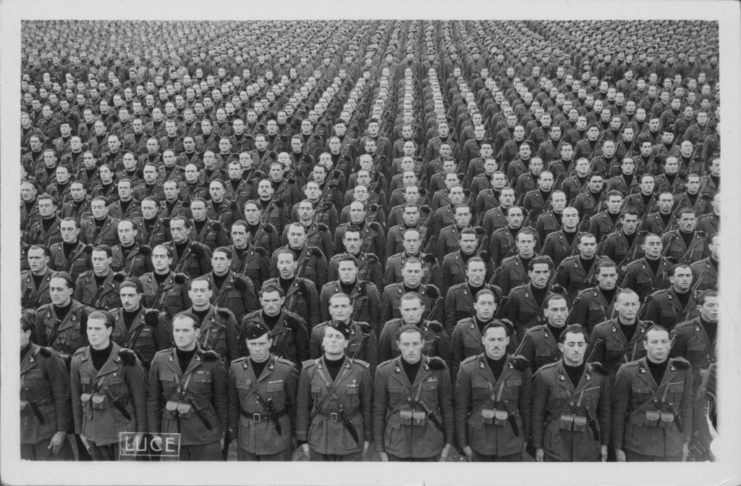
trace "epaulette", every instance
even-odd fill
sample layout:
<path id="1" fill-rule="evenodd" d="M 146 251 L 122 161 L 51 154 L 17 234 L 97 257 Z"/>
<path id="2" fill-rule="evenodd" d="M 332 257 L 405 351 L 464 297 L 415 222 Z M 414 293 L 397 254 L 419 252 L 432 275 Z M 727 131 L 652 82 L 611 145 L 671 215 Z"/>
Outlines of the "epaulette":
<path id="1" fill-rule="evenodd" d="M 467 363 L 475 361 L 480 357 L 477 355 L 473 355 L 466 358 L 461 362 L 461 366 Z"/>
<path id="2" fill-rule="evenodd" d="M 126 348 L 119 348 L 119 356 L 122 362 L 126 366 L 132 366 L 136 364 L 136 354 L 133 350 Z"/>
<path id="3" fill-rule="evenodd" d="M 144 315 L 145 319 L 145 323 L 150 326 L 156 326 L 159 322 L 159 311 L 158 311 L 154 309 L 148 309 L 145 313 Z"/>
<path id="4" fill-rule="evenodd" d="M 542 365 L 539 369 L 540 370 L 544 370 L 553 368 L 558 365 L 559 362 L 557 361 L 555 362 L 554 362 Z"/>
<path id="5" fill-rule="evenodd" d="M 248 357 L 243 357 L 237 358 L 231 361 L 231 365 L 241 363 L 248 359 Z"/>
<path id="6" fill-rule="evenodd" d="M 181 273 L 176 273 L 173 278 L 174 282 L 177 284 L 181 285 L 185 283 L 186 281 L 186 275 Z"/>
<path id="7" fill-rule="evenodd" d="M 352 362 L 355 363 L 356 363 L 364 368 L 369 368 L 370 366 L 371 365 L 367 362 L 363 360 L 355 358 L 352 358 Z"/>
<path id="8" fill-rule="evenodd" d="M 677 369 L 681 369 L 684 370 L 690 368 L 691 365 L 689 361 L 682 357 L 674 357 L 676 358 L 671 358 L 670 363 L 676 367 Z"/>
<path id="9" fill-rule="evenodd" d="M 142 245 L 139 250 L 139 253 L 145 256 L 147 256 L 151 255 L 152 251 L 150 247 L 146 245 Z"/>
<path id="10" fill-rule="evenodd" d="M 363 333 L 368 334 L 370 334 L 373 330 L 370 324 L 366 322 L 360 321 L 355 321 L 360 327 Z"/>
<path id="11" fill-rule="evenodd" d="M 510 356 L 510 362 L 515 369 L 521 371 L 526 370 L 529 366 L 529 361 L 523 356 L 520 355 Z"/>
<path id="12" fill-rule="evenodd" d="M 202 351 L 201 354 L 202 359 L 207 362 L 211 362 L 219 360 L 221 357 L 216 351 L 210 350 L 208 351 Z"/>
<path id="13" fill-rule="evenodd" d="M 437 321 L 431 320 L 432 321 L 428 321 L 428 328 L 433 332 L 437 334 L 442 333 L 444 329 L 442 325 L 442 324 Z"/>
<path id="14" fill-rule="evenodd" d="M 303 361 L 302 364 L 302 368 L 305 369 L 316 366 L 317 362 L 317 361 L 316 357 L 315 359 L 311 359 Z M 276 359 L 280 359 L 282 358 L 278 358 Z"/>
<path id="15" fill-rule="evenodd" d="M 233 314 L 229 309 L 221 308 L 217 308 L 216 311 L 219 316 L 224 319 L 228 319 L 233 316 Z"/>
<path id="16" fill-rule="evenodd" d="M 43 357 L 47 358 L 52 356 L 52 351 L 51 349 L 47 347 L 39 346 L 38 349 L 38 353 L 42 355 Z"/>
<path id="17" fill-rule="evenodd" d="M 608 371 L 604 365 L 601 363 L 596 361 L 594 362 L 589 363 L 590 367 L 590 369 L 602 375 L 608 375 Z"/>
<path id="18" fill-rule="evenodd" d="M 394 359 L 390 359 L 390 360 L 385 361 L 377 365 L 377 369 L 379 369 L 393 366 Z"/>
<path id="19" fill-rule="evenodd" d="M 85 347 L 82 347 L 78 349 L 73 353 L 73 356 L 75 356 L 83 354 L 85 351 Z"/>
<path id="20" fill-rule="evenodd" d="M 247 289 L 247 285 L 244 280 L 243 280 L 239 277 L 235 277 L 234 283 L 234 287 L 239 291 L 243 291 Z"/>
<path id="21" fill-rule="evenodd" d="M 437 357 L 428 357 L 427 363 L 430 369 L 435 370 L 443 370 L 447 369 L 447 367 L 445 363 L 441 358 Z"/>
<path id="22" fill-rule="evenodd" d="M 295 366 L 294 362 L 282 357 L 276 357 L 276 362 L 292 366 L 292 367 Z"/>

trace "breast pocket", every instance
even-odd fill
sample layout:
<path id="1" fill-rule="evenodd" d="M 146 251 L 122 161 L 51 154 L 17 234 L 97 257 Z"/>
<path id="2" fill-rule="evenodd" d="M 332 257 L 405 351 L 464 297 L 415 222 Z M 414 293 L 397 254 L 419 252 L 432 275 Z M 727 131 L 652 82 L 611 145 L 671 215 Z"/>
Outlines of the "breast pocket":
<path id="1" fill-rule="evenodd" d="M 488 381 L 482 380 L 473 380 L 471 385 L 472 389 L 472 397 L 474 401 L 485 400 L 489 398 L 491 394 L 490 385 Z"/>

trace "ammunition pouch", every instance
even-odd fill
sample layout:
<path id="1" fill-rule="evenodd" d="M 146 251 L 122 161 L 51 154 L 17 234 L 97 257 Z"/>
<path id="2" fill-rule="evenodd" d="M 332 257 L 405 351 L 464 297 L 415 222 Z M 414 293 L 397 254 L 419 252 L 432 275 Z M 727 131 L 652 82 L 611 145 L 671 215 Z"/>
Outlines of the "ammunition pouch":
<path id="1" fill-rule="evenodd" d="M 422 427 L 426 425 L 427 421 L 427 414 L 425 411 L 413 409 L 405 405 L 399 412 L 400 418 L 400 422 L 402 425 L 415 426 Z"/>
<path id="2" fill-rule="evenodd" d="M 657 426 L 659 421 L 661 417 L 661 411 L 653 409 L 655 410 L 646 410 L 645 415 L 646 425 L 651 426 Z"/>
<path id="3" fill-rule="evenodd" d="M 502 410 L 498 409 L 494 411 L 494 425 L 499 426 L 503 426 L 507 424 L 509 419 L 509 412 L 506 410 Z"/>
<path id="4" fill-rule="evenodd" d="M 182 402 L 176 401 L 168 401 L 165 406 L 165 410 L 173 417 L 179 417 L 182 419 L 186 419 L 192 415 L 193 410 L 193 406 L 189 403 Z"/>
<path id="5" fill-rule="evenodd" d="M 562 430 L 578 432 L 584 432 L 586 429 L 588 420 L 586 416 L 579 414 L 569 413 L 565 413 L 560 416 L 559 421 L 559 429 Z"/>
<path id="6" fill-rule="evenodd" d="M 482 408 L 481 411 L 482 423 L 487 424 L 492 424 L 496 415 L 496 410 L 492 408 Z"/>
<path id="7" fill-rule="evenodd" d="M 660 419 L 659 426 L 666 428 L 670 427 L 675 421 L 675 414 L 670 411 L 660 411 Z"/>

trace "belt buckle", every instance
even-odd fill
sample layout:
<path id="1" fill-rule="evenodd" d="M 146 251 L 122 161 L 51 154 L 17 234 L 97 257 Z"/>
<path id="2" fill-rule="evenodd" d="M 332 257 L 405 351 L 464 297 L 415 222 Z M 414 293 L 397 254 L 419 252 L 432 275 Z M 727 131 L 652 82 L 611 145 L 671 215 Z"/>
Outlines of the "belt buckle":
<path id="1" fill-rule="evenodd" d="M 336 412 L 332 412 L 328 415 L 330 415 L 330 421 L 335 422 L 339 421 L 339 414 Z"/>
<path id="2" fill-rule="evenodd" d="M 261 421 L 261 414 L 257 413 L 253 413 L 252 415 L 252 419 L 254 423 L 260 423 Z"/>

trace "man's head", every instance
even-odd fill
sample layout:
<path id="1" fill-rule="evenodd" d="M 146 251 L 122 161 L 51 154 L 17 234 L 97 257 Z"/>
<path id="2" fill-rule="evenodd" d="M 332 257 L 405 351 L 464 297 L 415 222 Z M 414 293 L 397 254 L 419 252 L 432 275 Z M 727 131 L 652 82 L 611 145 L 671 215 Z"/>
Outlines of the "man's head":
<path id="1" fill-rule="evenodd" d="M 552 294 L 546 297 L 544 304 L 543 311 L 549 325 L 559 328 L 565 326 L 569 311 L 566 299 L 563 295 L 555 293 L 557 294 Z"/>
<path id="2" fill-rule="evenodd" d="M 528 275 L 533 286 L 539 289 L 545 288 L 548 284 L 553 266 L 553 262 L 551 258 L 547 256 L 538 256 L 531 259 L 528 265 Z"/>
<path id="3" fill-rule="evenodd" d="M 90 313 L 87 321 L 86 330 L 88 341 L 93 349 L 100 350 L 105 349 L 108 347 L 113 329 L 113 324 L 109 315 L 105 312 L 96 310 Z"/>
<path id="4" fill-rule="evenodd" d="M 647 354 L 647 359 L 654 363 L 663 363 L 668 357 L 671 347 L 671 342 L 669 337 L 669 333 L 664 327 L 657 325 L 653 325 L 647 329 L 642 341 Z"/>
<path id="5" fill-rule="evenodd" d="M 509 334 L 509 330 L 506 324 L 498 320 L 495 320 L 487 325 L 482 332 L 482 342 L 486 356 L 490 359 L 497 360 L 503 358 L 506 354 L 510 339 Z"/>
<path id="6" fill-rule="evenodd" d="M 174 343 L 179 350 L 188 351 L 195 349 L 200 333 L 201 324 L 200 319 L 191 312 L 185 311 L 175 315 L 172 321 Z"/>
<path id="7" fill-rule="evenodd" d="M 564 363 L 570 366 L 580 366 L 584 360 L 587 344 L 587 333 L 583 326 L 579 324 L 571 324 L 564 329 L 560 335 L 558 346 L 559 350 L 562 354 Z"/>
<path id="8" fill-rule="evenodd" d="M 690 290 L 693 278 L 693 273 L 691 267 L 686 264 L 676 264 L 669 272 L 669 280 L 675 292 L 684 294 Z"/>

